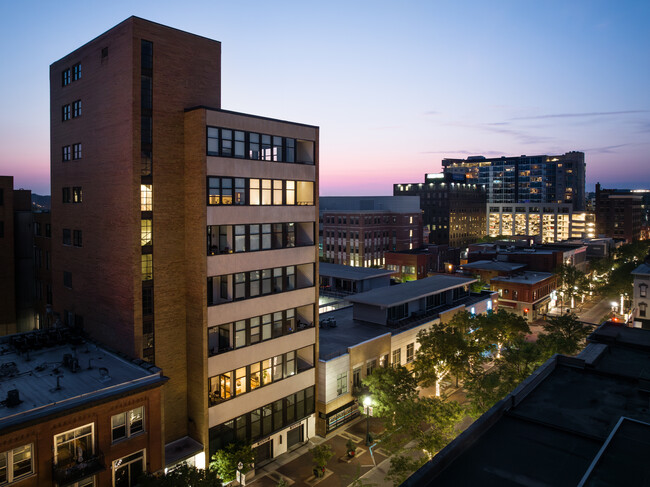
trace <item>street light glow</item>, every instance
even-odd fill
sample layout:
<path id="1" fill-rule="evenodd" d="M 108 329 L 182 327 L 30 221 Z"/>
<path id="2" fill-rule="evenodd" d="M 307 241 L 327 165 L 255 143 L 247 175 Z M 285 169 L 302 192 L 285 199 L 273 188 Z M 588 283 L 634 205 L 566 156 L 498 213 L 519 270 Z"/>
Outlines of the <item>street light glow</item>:
<path id="1" fill-rule="evenodd" d="M 371 400 L 370 396 L 366 396 L 363 401 L 363 403 L 365 407 L 369 407 L 371 404 Z"/>

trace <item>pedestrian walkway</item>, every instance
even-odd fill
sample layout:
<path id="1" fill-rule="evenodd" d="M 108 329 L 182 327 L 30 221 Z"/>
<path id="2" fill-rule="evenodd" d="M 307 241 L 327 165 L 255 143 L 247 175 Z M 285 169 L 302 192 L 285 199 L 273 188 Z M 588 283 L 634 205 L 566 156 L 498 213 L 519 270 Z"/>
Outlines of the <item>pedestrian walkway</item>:
<path id="1" fill-rule="evenodd" d="M 284 454 L 265 466 L 257 470 L 253 481 L 246 484 L 256 487 L 276 487 L 282 478 L 288 485 L 296 487 L 340 487 L 349 485 L 356 479 L 363 476 L 376 469 L 382 479 L 390 465 L 388 453 L 373 445 L 369 447 L 365 445 L 366 425 L 366 418 L 361 418 L 329 434 L 326 438 L 315 437 L 311 439 L 304 445 L 291 452 Z M 327 464 L 325 477 L 314 478 L 312 457 L 309 450 L 315 446 L 324 443 L 331 447 L 334 454 Z M 378 436 L 383 429 L 379 420 L 371 417 L 368 423 L 371 436 Z M 349 439 L 353 441 L 356 447 L 356 455 L 350 460 L 347 456 L 347 449 L 346 444 Z"/>

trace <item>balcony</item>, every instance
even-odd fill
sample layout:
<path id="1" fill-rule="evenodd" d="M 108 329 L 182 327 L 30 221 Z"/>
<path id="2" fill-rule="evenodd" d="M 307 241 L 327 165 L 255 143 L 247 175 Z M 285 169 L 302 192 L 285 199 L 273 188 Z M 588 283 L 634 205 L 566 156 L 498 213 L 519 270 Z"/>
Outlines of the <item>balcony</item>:
<path id="1" fill-rule="evenodd" d="M 82 462 L 74 462 L 61 465 L 53 464 L 52 469 L 52 477 L 54 482 L 57 487 L 65 487 L 73 484 L 100 472 L 106 470 L 103 453 L 97 450 L 94 455 L 90 455 Z"/>

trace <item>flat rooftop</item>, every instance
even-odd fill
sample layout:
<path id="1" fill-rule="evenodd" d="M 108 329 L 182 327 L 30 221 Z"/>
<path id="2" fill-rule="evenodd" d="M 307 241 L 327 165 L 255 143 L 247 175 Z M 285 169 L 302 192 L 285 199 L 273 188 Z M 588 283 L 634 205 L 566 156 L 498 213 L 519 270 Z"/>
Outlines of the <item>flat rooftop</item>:
<path id="1" fill-rule="evenodd" d="M 380 336 L 391 333 L 391 328 L 381 325 L 358 321 L 353 319 L 353 307 L 350 306 L 322 314 L 318 317 L 321 323 L 329 317 L 336 321 L 336 327 L 332 327 L 322 326 L 319 330 L 319 359 L 324 360 L 329 360 L 337 356 L 347 353 L 349 347 Z"/>
<path id="2" fill-rule="evenodd" d="M 326 263 L 321 262 L 319 265 L 319 274 L 325 276 L 356 281 L 385 276 L 390 276 L 394 272 L 384 269 L 367 268 L 361 267 L 356 267 L 338 264 Z"/>
<path id="3" fill-rule="evenodd" d="M 509 282 L 525 284 L 535 284 L 543 281 L 553 276 L 555 274 L 544 272 L 525 271 L 512 276 L 500 276 L 492 278 L 491 281 L 492 283 L 497 282 Z"/>
<path id="4" fill-rule="evenodd" d="M 442 275 L 437 275 L 422 279 L 391 286 L 379 288 L 347 297 L 346 299 L 351 302 L 378 306 L 382 308 L 386 308 L 414 301 L 421 298 L 455 288 L 464 286 L 477 281 L 476 279 L 472 278 Z"/>
<path id="5" fill-rule="evenodd" d="M 3 337 L 0 346 L 0 430 L 30 420 L 82 405 L 97 400 L 167 381 L 159 368 L 142 361 L 132 362 L 102 348 L 93 343 L 72 335 L 64 328 Z M 12 390 L 18 390 L 19 402 L 10 400 Z"/>
<path id="6" fill-rule="evenodd" d="M 471 269 L 491 271 L 500 271 L 513 272 L 521 269 L 527 266 L 526 264 L 516 263 L 504 261 L 482 260 L 471 262 L 471 263 L 460 265 L 461 269 Z"/>
<path id="7" fill-rule="evenodd" d="M 588 347 L 576 358 L 554 356 L 506 398 L 498 403 L 402 485 L 409 486 L 446 486 L 469 485 L 494 486 L 549 485 L 558 486 L 648 485 L 650 470 L 647 460 L 650 449 L 650 410 L 648 403 L 650 392 L 650 331 L 620 327 L 607 322 L 591 335 Z"/>

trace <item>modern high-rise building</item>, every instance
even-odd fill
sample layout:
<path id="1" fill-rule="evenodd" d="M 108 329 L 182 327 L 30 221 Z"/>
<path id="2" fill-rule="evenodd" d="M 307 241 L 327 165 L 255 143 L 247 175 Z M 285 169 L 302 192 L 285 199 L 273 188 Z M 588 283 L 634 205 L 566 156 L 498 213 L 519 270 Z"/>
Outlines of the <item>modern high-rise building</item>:
<path id="1" fill-rule="evenodd" d="M 433 244 L 446 245 L 453 247 L 463 247 L 475 242 L 486 234 L 486 190 L 472 179 L 466 179 L 463 174 L 425 174 L 425 183 L 394 184 L 393 191 L 396 196 L 412 195 L 419 196 L 420 204 L 423 214 L 423 222 L 428 232 L 428 242 Z"/>
<path id="2" fill-rule="evenodd" d="M 50 66 L 53 307 L 65 324 L 81 327 L 93 338 L 122 353 L 155 363 L 170 379 L 164 388 L 164 437 L 167 462 L 189 459 L 201 467 L 215 450 L 239 439 L 253 445 L 259 465 L 314 435 L 315 357 L 317 353 L 317 289 L 318 127 L 221 110 L 221 43 L 132 16 Z"/>
<path id="3" fill-rule="evenodd" d="M 443 159 L 442 164 L 444 173 L 463 174 L 471 181 L 486 188 L 488 203 L 571 203 L 574 210 L 585 210 L 585 161 L 583 152 L 572 151 L 561 155 L 547 155 L 486 158 L 482 156 L 475 156 L 464 159 Z"/>

